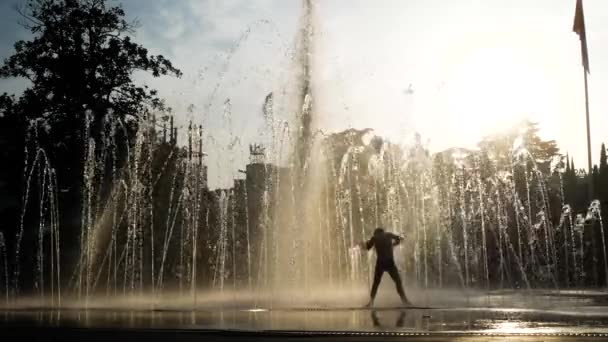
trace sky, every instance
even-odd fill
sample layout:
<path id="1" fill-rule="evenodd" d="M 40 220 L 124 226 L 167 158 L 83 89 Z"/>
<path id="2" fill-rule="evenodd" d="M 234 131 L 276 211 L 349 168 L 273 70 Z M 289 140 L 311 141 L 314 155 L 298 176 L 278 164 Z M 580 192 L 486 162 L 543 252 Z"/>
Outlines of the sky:
<path id="1" fill-rule="evenodd" d="M 524 118 L 539 122 L 543 139 L 556 139 L 562 153 L 569 153 L 580 168 L 586 165 L 585 113 L 583 77 L 578 36 L 572 30 L 576 0 L 315 0 L 314 5 L 314 34 L 311 55 L 316 127 L 328 131 L 368 127 L 397 143 L 407 143 L 415 132 L 419 132 L 433 152 L 456 146 L 473 147 L 484 136 L 499 132 Z M 123 0 L 127 16 L 141 23 L 134 38 L 154 54 L 163 54 L 185 73 L 181 79 L 167 77 L 156 79 L 139 73 L 136 81 L 153 86 L 174 110 L 178 125 L 184 128 L 191 119 L 204 126 L 208 156 L 210 186 L 227 187 L 247 161 L 249 144 L 266 140 L 268 135 L 261 110 L 265 96 L 272 91 L 277 98 L 288 95 L 292 84 L 293 50 L 302 11 L 300 0 Z M 601 141 L 608 141 L 608 59 L 608 22 L 608 3 L 604 0 L 584 0 L 590 64 L 589 87 L 593 157 L 597 162 Z M 0 0 L 0 60 L 11 55 L 14 41 L 28 38 L 28 32 L 17 24 L 19 18 L 13 7 L 24 0 Z M 0 80 L 0 92 L 20 92 L 26 84 L 21 80 Z M 288 120 L 291 116 L 276 106 L 276 120 Z"/>

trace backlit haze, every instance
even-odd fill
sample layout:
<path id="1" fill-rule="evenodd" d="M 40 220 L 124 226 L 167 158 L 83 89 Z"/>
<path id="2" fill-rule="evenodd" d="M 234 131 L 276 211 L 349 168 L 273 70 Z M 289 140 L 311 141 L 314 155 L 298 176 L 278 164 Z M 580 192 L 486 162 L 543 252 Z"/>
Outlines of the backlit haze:
<path id="1" fill-rule="evenodd" d="M 350 128 L 374 128 L 377 134 L 399 143 L 409 143 L 414 132 L 419 132 L 433 152 L 455 146 L 472 147 L 484 136 L 499 132 L 524 118 L 539 122 L 543 139 L 556 139 L 563 154 L 569 152 L 578 167 L 586 167 L 585 116 L 583 78 L 578 37 L 572 30 L 575 0 L 427 0 L 423 1 L 403 0 L 316 0 L 312 72 L 316 127 L 329 132 Z M 154 54 L 164 54 L 185 74 L 181 79 L 140 76 L 140 80 L 156 88 L 174 110 L 179 126 L 185 127 L 190 119 L 203 124 L 206 132 L 210 183 L 212 187 L 228 186 L 248 159 L 248 144 L 264 140 L 262 110 L 263 98 L 272 91 L 278 96 L 289 89 L 290 58 L 301 8 L 300 0 L 274 0 L 170 1 L 126 0 L 124 4 L 128 18 L 137 18 L 141 25 L 134 37 Z M 594 163 L 599 159 L 599 146 L 608 136 L 608 46 L 608 3 L 604 0 L 584 0 L 591 73 L 589 82 Z M 0 59 L 12 54 L 14 41 L 28 37 L 28 32 L 17 24 L 19 17 L 12 7 L 20 1 L 0 0 Z M 0 92 L 19 92 L 25 81 L 0 80 Z M 291 113 L 274 113 L 286 120 Z"/>

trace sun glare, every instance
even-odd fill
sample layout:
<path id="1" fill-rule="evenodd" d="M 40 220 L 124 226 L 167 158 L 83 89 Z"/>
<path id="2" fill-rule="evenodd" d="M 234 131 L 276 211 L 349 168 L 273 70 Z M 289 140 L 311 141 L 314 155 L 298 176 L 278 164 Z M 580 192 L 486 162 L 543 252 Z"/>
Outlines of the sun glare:
<path id="1" fill-rule="evenodd" d="M 492 48 L 478 51 L 467 58 L 459 61 L 454 64 L 453 72 L 448 76 L 445 89 L 445 109 L 451 119 L 452 127 L 470 139 L 477 140 L 484 136 L 501 132 L 525 118 L 540 120 L 545 116 L 551 85 L 541 71 L 511 49 L 501 48 Z"/>
<path id="2" fill-rule="evenodd" d="M 491 325 L 489 330 L 493 333 L 500 334 L 532 334 L 536 333 L 553 334 L 558 332 L 557 330 L 549 327 L 538 326 L 536 327 L 528 322 L 520 321 L 499 321 Z"/>

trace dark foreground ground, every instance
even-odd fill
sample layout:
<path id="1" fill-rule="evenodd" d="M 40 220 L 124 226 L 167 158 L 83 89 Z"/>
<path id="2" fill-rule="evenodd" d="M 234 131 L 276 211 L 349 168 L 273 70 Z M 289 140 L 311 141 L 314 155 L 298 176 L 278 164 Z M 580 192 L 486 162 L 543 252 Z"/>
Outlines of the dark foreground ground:
<path id="1" fill-rule="evenodd" d="M 17 310 L 4 312 L 0 326 L 0 341 L 113 341 L 168 341 L 249 340 L 298 341 L 315 340 L 338 341 L 391 341 L 395 340 L 424 341 L 608 341 L 608 316 L 595 314 L 587 315 L 576 315 L 514 309 L 478 308 L 450 308 L 446 309 L 380 309 L 376 311 L 347 309 L 341 310 L 310 310 L 306 309 L 264 310 L 210 310 L 186 312 L 168 311 L 146 311 L 78 310 Z"/>
<path id="2" fill-rule="evenodd" d="M 110 341 L 116 342 L 123 341 L 175 341 L 179 342 L 196 341 L 352 341 L 470 341 L 478 342 L 485 341 L 524 341 L 604 341 L 608 340 L 608 335 L 596 334 L 538 334 L 534 335 L 506 334 L 477 334 L 437 333 L 433 334 L 417 333 L 377 332 L 347 332 L 343 333 L 321 332 L 262 332 L 247 332 L 212 330 L 179 330 L 157 329 L 104 329 L 50 328 L 17 328 L 8 330 L 0 330 L 0 336 L 3 341 L 79 341 L 93 342 Z"/>
<path id="3" fill-rule="evenodd" d="M 244 302 L 239 305 L 202 305 L 185 310 L 182 304 L 173 306 L 169 305 L 143 308 L 101 306 L 85 308 L 79 307 L 65 307 L 61 309 L 51 309 L 34 305 L 0 308 L 0 341 L 113 341 L 172 341 L 247 340 L 300 341 L 315 340 L 338 341 L 496 341 L 608 341 L 608 292 L 593 292 L 562 291 L 558 292 L 508 293 L 496 293 L 460 300 L 453 294 L 448 294 L 452 301 L 440 300 L 444 305 L 431 301 L 420 303 L 421 308 L 398 309 L 382 305 L 374 311 L 336 305 L 281 306 L 251 306 Z M 438 292 L 433 298 L 441 297 Z"/>

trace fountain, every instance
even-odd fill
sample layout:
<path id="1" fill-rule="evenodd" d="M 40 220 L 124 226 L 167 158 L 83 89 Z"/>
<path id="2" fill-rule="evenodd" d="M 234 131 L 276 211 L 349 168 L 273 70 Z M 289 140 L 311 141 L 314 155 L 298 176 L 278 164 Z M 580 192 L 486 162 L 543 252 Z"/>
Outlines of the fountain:
<path id="1" fill-rule="evenodd" d="M 542 305 L 542 296 L 553 296 L 565 289 L 579 290 L 608 284 L 608 267 L 601 203 L 593 200 L 585 215 L 577 214 L 564 196 L 561 170 L 544 170 L 516 133 L 505 150 L 487 146 L 478 151 L 455 149 L 431 155 L 418 137 L 411 146 L 397 146 L 366 129 L 326 134 L 315 128 L 315 117 L 323 111 L 314 106 L 313 67 L 313 4 L 305 0 L 301 29 L 296 45 L 297 97 L 286 99 L 295 114 L 293 122 L 276 121 L 274 113 L 277 94 L 269 93 L 262 109 L 269 136 L 270 146 L 250 145 L 251 161 L 230 189 L 208 189 L 203 127 L 191 123 L 186 132 L 187 146 L 179 146 L 173 119 L 164 120 L 161 131 L 154 115 L 143 118 L 133 144 L 118 145 L 122 123 L 107 119 L 103 140 L 86 139 L 80 220 L 76 245 L 70 245 L 59 217 L 64 204 L 59 202 L 56 174 L 43 149 L 27 150 L 24 204 L 12 255 L 4 235 L 0 231 L 0 259 L 6 308 L 22 307 L 148 309 L 191 309 L 215 307 L 276 308 L 347 306 L 366 297 L 374 264 L 374 255 L 353 247 L 369 236 L 375 227 L 384 226 L 404 237 L 406 241 L 394 251 L 414 299 L 429 305 L 501 306 L 507 301 L 513 306 Z M 518 296 L 541 290 L 538 300 Z M 118 150 L 127 150 L 125 163 L 118 162 Z M 231 117 L 230 100 L 225 101 L 224 116 Z M 25 251 L 35 259 L 24 260 Z M 33 135 L 30 146 L 37 146 Z"/>

